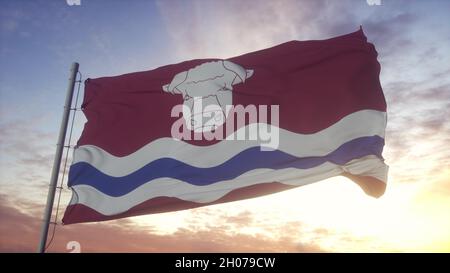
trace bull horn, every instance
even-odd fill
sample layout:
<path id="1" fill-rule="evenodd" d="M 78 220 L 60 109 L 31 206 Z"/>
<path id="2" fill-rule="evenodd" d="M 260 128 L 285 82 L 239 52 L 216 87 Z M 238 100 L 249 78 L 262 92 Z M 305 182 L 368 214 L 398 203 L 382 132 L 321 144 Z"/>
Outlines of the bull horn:
<path id="1" fill-rule="evenodd" d="M 254 71 L 255 70 L 249 69 L 247 69 L 246 72 L 246 77 L 247 79 L 251 77 L 253 75 Z"/>
<path id="2" fill-rule="evenodd" d="M 235 83 L 243 82 L 253 74 L 253 71 L 251 70 L 252 71 L 248 77 L 247 69 L 246 71 L 242 66 L 241 66 L 229 61 L 223 61 L 223 65 L 225 68 L 226 69 L 231 71 L 237 74 L 237 75 L 240 79 L 240 81 Z"/>

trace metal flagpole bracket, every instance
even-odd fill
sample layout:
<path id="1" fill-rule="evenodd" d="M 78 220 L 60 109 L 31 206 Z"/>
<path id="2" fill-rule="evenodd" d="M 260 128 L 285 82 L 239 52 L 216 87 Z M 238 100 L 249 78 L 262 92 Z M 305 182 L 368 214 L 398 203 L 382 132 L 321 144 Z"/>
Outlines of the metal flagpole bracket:
<path id="1" fill-rule="evenodd" d="M 53 206 L 56 189 L 61 162 L 64 145 L 72 102 L 73 93 L 79 66 L 78 62 L 74 62 L 71 66 L 70 75 L 64 107 L 61 125 L 60 128 L 54 161 L 48 193 L 40 237 L 38 252 L 42 253 L 45 252 L 47 238 Z"/>

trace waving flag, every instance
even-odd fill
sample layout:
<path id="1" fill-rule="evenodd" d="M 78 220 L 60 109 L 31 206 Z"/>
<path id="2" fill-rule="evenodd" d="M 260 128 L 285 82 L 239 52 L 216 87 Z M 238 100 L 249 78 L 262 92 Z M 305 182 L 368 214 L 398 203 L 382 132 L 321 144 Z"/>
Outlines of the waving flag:
<path id="1" fill-rule="evenodd" d="M 143 72 L 86 80 L 83 109 L 87 122 L 74 154 L 74 161 L 70 168 L 68 184 L 74 193 L 63 218 L 65 224 L 106 220 L 146 214 L 173 211 L 244 199 L 277 192 L 319 181 L 334 176 L 343 175 L 355 181 L 367 194 L 377 197 L 383 194 L 386 186 L 387 170 L 382 155 L 386 122 L 386 105 L 379 79 L 380 66 L 374 46 L 368 42 L 363 32 L 359 31 L 350 34 L 321 41 L 294 41 L 225 60 L 213 59 L 196 59 Z"/>

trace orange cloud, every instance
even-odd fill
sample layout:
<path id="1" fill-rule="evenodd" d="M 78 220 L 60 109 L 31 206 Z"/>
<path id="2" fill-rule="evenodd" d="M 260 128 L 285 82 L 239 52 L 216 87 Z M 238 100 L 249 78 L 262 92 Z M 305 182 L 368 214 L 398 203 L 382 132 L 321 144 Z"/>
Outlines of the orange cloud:
<path id="1" fill-rule="evenodd" d="M 67 226 L 58 226 L 54 240 L 48 252 L 70 252 L 66 248 L 67 242 L 76 241 L 80 243 L 82 252 L 320 252 L 321 250 L 318 246 L 311 244 L 301 244 L 291 236 L 290 227 L 286 226 L 286 232 L 280 231 L 283 236 L 275 239 L 260 235 L 252 235 L 237 233 L 229 233 L 227 227 L 213 226 L 201 229 L 194 226 L 179 229 L 174 233 L 167 235 L 160 235 L 155 233 L 151 226 L 147 227 L 138 226 L 129 219 L 124 220 Z M 2 196 L 0 203 L 0 218 L 3 222 L 0 226 L 0 252 L 36 252 L 40 227 L 40 216 L 43 208 L 32 208 L 30 204 L 17 202 L 13 204 L 9 198 Z M 244 225 L 251 220 L 251 216 L 248 212 L 229 217 L 226 222 Z"/>

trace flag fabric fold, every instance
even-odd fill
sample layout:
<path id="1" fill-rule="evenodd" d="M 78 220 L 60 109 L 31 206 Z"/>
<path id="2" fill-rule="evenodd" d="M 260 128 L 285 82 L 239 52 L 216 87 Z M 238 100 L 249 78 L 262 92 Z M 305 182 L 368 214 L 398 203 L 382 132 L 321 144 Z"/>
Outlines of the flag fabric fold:
<path id="1" fill-rule="evenodd" d="M 225 60 L 213 59 L 196 59 L 147 71 L 87 80 L 82 108 L 87 121 L 74 153 L 73 163 L 70 167 L 68 185 L 74 193 L 63 218 L 63 224 L 109 220 L 131 216 L 180 210 L 255 197 L 285 190 L 341 175 L 353 180 L 369 195 L 379 197 L 385 192 L 388 168 L 382 156 L 386 123 L 386 104 L 379 79 L 380 67 L 374 45 L 368 43 L 363 30 L 352 33 L 321 41 L 293 41 Z M 257 110 L 257 119 L 244 115 L 244 123 L 235 122 L 240 114 L 228 109 L 227 105 Z M 267 139 L 247 137 L 253 134 L 257 137 L 263 128 L 270 128 L 271 137 L 276 137 L 276 145 L 264 150 Z M 185 129 L 184 138 L 174 137 L 174 126 L 181 120 L 179 128 Z M 177 106 L 183 106 L 182 110 L 173 114 Z M 224 137 L 207 138 L 207 134 Z M 203 108 L 196 108 L 199 102 Z"/>

